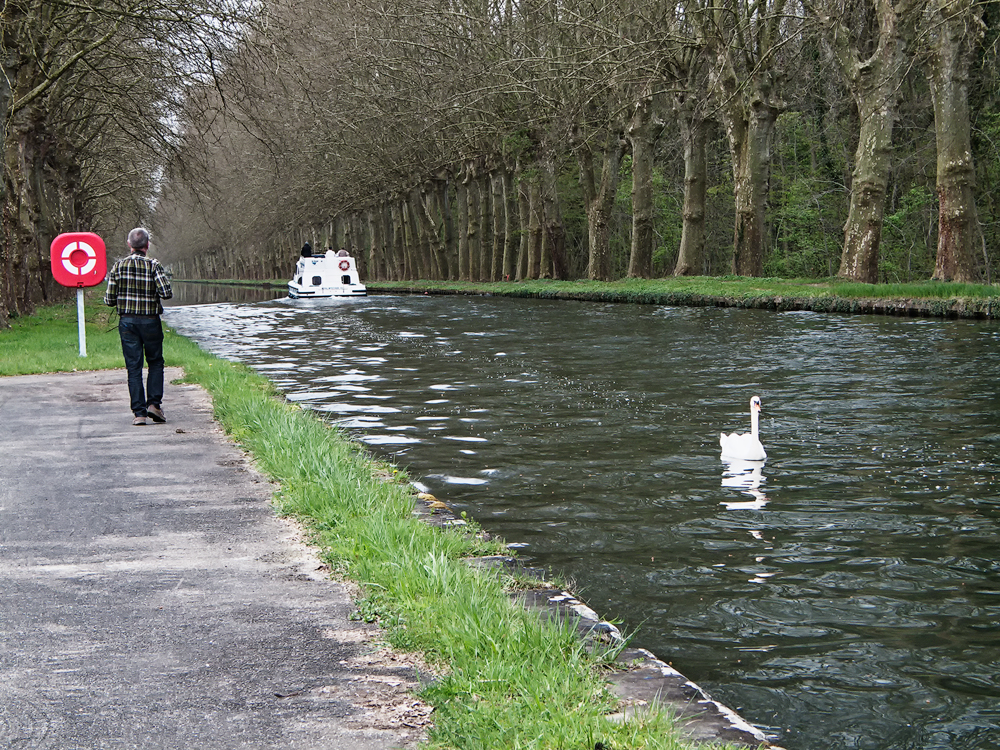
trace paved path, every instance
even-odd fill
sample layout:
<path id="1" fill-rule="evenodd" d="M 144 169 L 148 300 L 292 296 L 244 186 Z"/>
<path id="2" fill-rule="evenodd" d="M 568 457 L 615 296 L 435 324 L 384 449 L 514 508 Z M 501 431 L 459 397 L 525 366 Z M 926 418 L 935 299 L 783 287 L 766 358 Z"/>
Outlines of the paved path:
<path id="1" fill-rule="evenodd" d="M 376 647 L 373 629 L 350 621 L 351 599 L 344 585 L 328 580 L 291 525 L 275 517 L 268 502 L 273 488 L 256 473 L 212 421 L 210 400 L 200 387 L 170 384 L 181 372 L 168 367 L 164 424 L 132 427 L 124 370 L 0 378 L 0 747 L 76 749 L 216 748 L 378 750 L 416 745 L 429 710 L 406 691 L 416 683 L 414 666 Z"/>

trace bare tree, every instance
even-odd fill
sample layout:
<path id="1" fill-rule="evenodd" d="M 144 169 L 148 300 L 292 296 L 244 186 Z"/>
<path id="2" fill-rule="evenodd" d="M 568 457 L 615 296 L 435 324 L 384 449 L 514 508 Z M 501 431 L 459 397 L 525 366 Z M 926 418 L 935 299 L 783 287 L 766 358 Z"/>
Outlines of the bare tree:
<path id="1" fill-rule="evenodd" d="M 634 104 L 626 131 L 626 135 L 632 154 L 632 231 L 630 255 L 627 276 L 632 277 L 647 278 L 652 275 L 653 238 L 654 232 L 653 199 L 653 151 L 657 131 L 661 125 L 655 116 L 653 91 L 650 84 Z"/>
<path id="2" fill-rule="evenodd" d="M 739 275 L 758 276 L 762 273 L 767 232 L 766 225 L 771 154 L 777 117 L 786 107 L 783 91 L 801 32 L 801 17 L 793 0 L 765 0 L 759 3 L 742 0 L 709 0 L 693 17 L 699 25 L 699 33 L 713 58 L 711 77 L 721 117 L 725 126 L 731 153 L 736 214 L 732 271 Z"/>
<path id="3" fill-rule="evenodd" d="M 209 0 L 96 0 L 92 2 L 5 0 L 0 20 L 3 54 L 3 244 L 0 250 L 0 327 L 11 314 L 28 312 L 37 301 L 53 294 L 45 257 L 50 240 L 61 231 L 96 229 L 117 234 L 120 222 L 137 223 L 147 211 L 160 165 L 177 144 L 174 118 L 191 84 L 212 79 L 248 26 L 245 10 Z"/>
<path id="4" fill-rule="evenodd" d="M 621 173 L 621 165 L 626 146 L 623 132 L 605 131 L 603 139 L 596 142 L 600 145 L 596 153 L 590 140 L 581 139 L 574 148 L 580 166 L 580 177 L 586 211 L 589 237 L 588 274 L 589 279 L 608 281 L 612 279 L 609 239 L 609 222 Z"/>
<path id="5" fill-rule="evenodd" d="M 477 278 L 560 276 L 568 269 L 608 280 L 626 267 L 632 276 L 649 276 L 657 228 L 652 175 L 669 175 L 684 195 L 676 274 L 701 273 L 724 259 L 706 255 L 706 232 L 716 232 L 734 208 L 732 271 L 752 275 L 762 274 L 769 247 L 771 157 L 781 113 L 794 109 L 796 100 L 789 76 L 808 29 L 797 0 L 691 0 L 681 3 L 628 0 L 529 0 L 517 3 L 484 3 L 479 0 L 351 0 L 265 0 L 271 25 L 226 57 L 224 70 L 196 92 L 187 91 L 182 148 L 166 174 L 172 185 L 162 214 L 201 228 L 203 239 L 173 243 L 170 251 L 192 256 L 200 245 L 221 259 L 219 266 L 240 267 L 239 254 L 253 253 L 248 269 L 284 266 L 305 236 L 336 236 L 360 212 L 368 215 L 367 230 L 353 229 L 354 243 L 365 242 L 372 275 L 429 275 Z M 877 128 L 858 148 L 848 235 L 852 249 L 873 238 L 869 205 L 884 211 L 886 188 L 866 158 L 891 155 L 891 117 L 894 76 L 900 69 L 877 62 L 883 15 L 872 0 L 812 0 L 811 16 L 819 18 L 851 84 L 862 126 Z M 838 98 L 823 114 L 834 123 L 838 163 L 827 179 L 846 183 L 854 113 L 844 116 L 843 88 L 835 69 L 818 71 L 817 88 Z M 715 216 L 706 211 L 710 166 L 725 160 L 708 136 L 717 117 L 725 127 L 734 184 L 733 202 L 719 201 Z M 632 152 L 631 234 L 617 202 L 623 157 Z M 656 160 L 679 150 L 663 134 L 681 133 L 686 176 Z M 577 236 L 569 236 L 561 217 L 582 208 L 588 220 Z M 580 177 L 579 205 L 571 206 L 567 166 L 575 160 Z M 660 125 L 672 110 L 679 130 Z M 828 216 L 847 213 L 839 204 Z"/>
<path id="6" fill-rule="evenodd" d="M 904 45 L 900 14 L 892 0 L 859 0 L 855 2 L 835 0 L 826 6 L 813 6 L 813 13 L 817 15 L 840 71 L 854 99 L 860 123 L 860 129 L 851 185 L 849 214 L 844 229 L 844 238 L 839 277 L 874 284 L 878 278 L 879 249 L 891 163 L 893 126 L 898 115 L 897 103 L 905 69 Z"/>

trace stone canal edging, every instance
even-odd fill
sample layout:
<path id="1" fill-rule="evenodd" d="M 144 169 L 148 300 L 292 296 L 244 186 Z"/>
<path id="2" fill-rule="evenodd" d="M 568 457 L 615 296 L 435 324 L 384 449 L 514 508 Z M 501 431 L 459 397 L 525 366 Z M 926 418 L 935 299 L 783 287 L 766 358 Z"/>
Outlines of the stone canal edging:
<path id="1" fill-rule="evenodd" d="M 677 721 L 682 739 L 695 744 L 728 744 L 736 746 L 782 750 L 765 733 L 742 718 L 736 712 L 715 700 L 703 689 L 646 649 L 625 647 L 615 660 L 622 668 L 606 675 L 613 691 L 622 701 L 624 710 L 608 719 L 623 722 L 653 706 L 666 708 Z M 582 640 L 606 643 L 622 642 L 624 638 L 616 626 L 600 617 L 596 612 L 571 593 L 547 583 L 541 570 L 523 566 L 515 557 L 500 555 L 470 559 L 469 563 L 482 568 L 522 573 L 539 581 L 539 587 L 512 593 L 512 598 L 541 617 L 573 622 Z M 443 528 L 462 526 L 467 522 L 454 514 L 447 505 L 430 494 L 420 492 L 414 514 L 431 525 Z"/>

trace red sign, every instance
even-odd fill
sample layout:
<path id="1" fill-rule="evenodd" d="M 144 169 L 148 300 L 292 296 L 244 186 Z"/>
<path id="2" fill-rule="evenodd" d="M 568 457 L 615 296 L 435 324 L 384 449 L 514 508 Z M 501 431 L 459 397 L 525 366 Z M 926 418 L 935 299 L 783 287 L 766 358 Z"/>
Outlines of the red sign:
<path id="1" fill-rule="evenodd" d="M 60 284 L 67 287 L 89 287 L 99 285 L 104 279 L 107 272 L 106 250 L 104 241 L 96 234 L 88 232 L 61 233 L 52 242 L 50 248 L 51 267 L 54 278 Z"/>

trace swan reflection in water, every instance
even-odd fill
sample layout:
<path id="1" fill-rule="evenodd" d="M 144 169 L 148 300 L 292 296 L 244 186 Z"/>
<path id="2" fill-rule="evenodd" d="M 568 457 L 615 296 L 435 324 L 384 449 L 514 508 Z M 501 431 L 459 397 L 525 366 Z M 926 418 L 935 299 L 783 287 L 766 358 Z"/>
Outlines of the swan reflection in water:
<path id="1" fill-rule="evenodd" d="M 754 500 L 733 502 L 725 501 L 721 503 L 728 510 L 762 510 L 767 504 L 769 499 L 760 489 L 760 485 L 766 480 L 762 473 L 765 461 L 734 460 L 725 461 L 721 483 L 723 487 L 741 490 L 743 494 L 751 496 Z"/>

